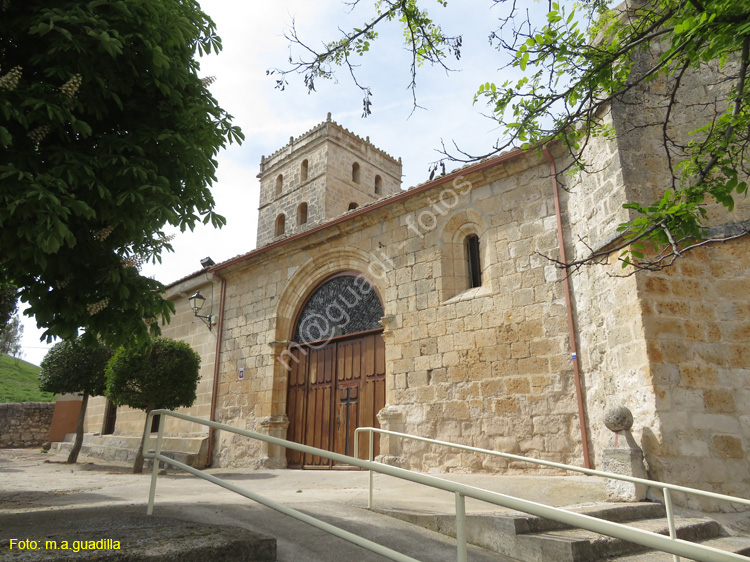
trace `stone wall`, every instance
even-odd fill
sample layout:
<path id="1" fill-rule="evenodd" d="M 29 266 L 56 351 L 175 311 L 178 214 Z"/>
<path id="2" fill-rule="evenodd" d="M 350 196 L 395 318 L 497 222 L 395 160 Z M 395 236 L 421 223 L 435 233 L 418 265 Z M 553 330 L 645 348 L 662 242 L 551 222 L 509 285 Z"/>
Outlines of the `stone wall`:
<path id="1" fill-rule="evenodd" d="M 401 163 L 370 143 L 369 138 L 362 139 L 330 120 L 330 114 L 329 119 L 297 138 L 291 138 L 289 144 L 260 162 L 260 199 L 257 246 L 261 247 L 275 240 L 307 230 L 345 213 L 351 203 L 361 206 L 400 191 L 401 179 Z M 297 219 L 299 206 L 304 203 L 308 205 L 307 221 L 301 225 Z M 281 215 L 285 216 L 285 228 L 283 235 L 276 235 L 276 219 Z M 352 166 L 356 162 L 359 167 L 358 182 L 352 180 Z M 377 175 L 380 179 L 378 192 L 374 189 Z M 276 188 L 280 176 L 281 190 Z"/>
<path id="2" fill-rule="evenodd" d="M 271 172 L 261 177 L 261 202 L 259 212 L 258 237 L 258 248 L 271 242 L 276 238 L 292 235 L 320 224 L 325 221 L 325 206 L 326 164 L 328 147 L 325 143 L 311 146 L 306 146 L 304 150 L 282 165 L 273 168 Z M 307 223 L 297 225 L 297 211 L 301 203 L 308 203 Z M 285 215 L 285 233 L 279 237 L 275 234 L 276 218 L 281 214 Z M 305 159 L 308 163 L 308 177 L 303 182 L 300 178 L 300 165 Z M 275 185 L 279 174 L 283 176 L 281 193 L 277 196 Z"/>
<path id="3" fill-rule="evenodd" d="M 652 478 L 732 495 L 750 497 L 750 466 L 747 456 L 750 444 L 750 428 L 747 416 L 750 362 L 746 347 L 750 325 L 745 321 L 750 297 L 748 240 L 743 239 L 723 244 L 712 244 L 681 256 L 674 265 L 659 272 L 638 273 L 634 289 L 642 318 L 640 329 L 648 360 L 644 379 L 651 385 L 648 410 L 641 413 L 641 441 Z M 623 192 L 629 201 L 652 202 L 673 186 L 662 127 L 651 125 L 664 117 L 672 84 L 662 78 L 642 85 L 623 103 L 612 106 L 623 177 Z M 722 71 L 708 64 L 686 71 L 672 111 L 668 146 L 673 167 L 684 157 L 679 148 L 697 140 L 691 131 L 710 120 L 715 107 L 726 108 L 726 95 L 732 85 L 725 78 L 736 62 L 729 61 Z M 707 237 L 720 237 L 731 230 L 730 224 L 750 219 L 750 200 L 738 195 L 733 213 L 709 198 L 704 204 L 712 230 Z M 687 497 L 677 500 L 696 508 L 730 510 L 730 506 L 710 500 Z M 641 52 L 634 68 L 637 74 L 647 64 L 653 64 L 660 52 Z M 632 397 L 637 404 L 643 399 L 637 395 Z"/>
<path id="4" fill-rule="evenodd" d="M 700 134 L 691 132 L 716 118 L 714 111 L 723 111 L 727 104 L 726 97 L 734 84 L 726 78 L 736 71 L 737 61 L 729 60 L 721 70 L 713 63 L 704 63 L 681 74 L 681 86 L 675 97 L 667 133 L 669 140 L 665 141 L 663 127 L 658 124 L 665 119 L 673 82 L 662 77 L 640 84 L 626 95 L 621 103 L 614 103 L 612 108 L 614 125 L 617 131 L 616 143 L 622 169 L 623 181 L 622 186 L 628 200 L 649 203 L 659 200 L 667 189 L 672 189 L 672 174 L 670 164 L 679 176 L 679 162 L 685 158 L 681 147 L 700 141 Z M 736 208 L 728 219 L 728 210 L 707 196 L 704 205 L 708 215 L 707 225 L 718 225 L 750 218 L 750 207 L 745 196 L 736 196 Z M 645 68 L 655 65 L 661 53 L 657 46 L 651 51 L 638 52 L 632 73 L 636 76 L 643 73 Z M 636 211 L 631 211 L 631 216 L 637 216 Z"/>
<path id="5" fill-rule="evenodd" d="M 529 154 L 463 178 L 458 186 L 459 199 L 454 209 L 446 210 L 453 198 L 440 196 L 445 187 L 408 200 L 399 219 L 403 241 L 391 240 L 393 247 L 404 243 L 404 250 L 394 254 L 395 270 L 386 293 L 386 312 L 395 315 L 385 343 L 392 380 L 388 398 L 392 413 L 399 412 L 405 432 L 501 451 L 580 465 L 581 461 L 580 425 L 576 414 L 575 397 L 560 274 L 543 255 L 558 256 L 551 182 L 546 162 L 538 154 Z M 524 470 L 515 463 L 468 454 L 458 454 L 417 443 L 406 443 L 402 452 L 411 468 L 426 470 Z M 467 275 L 444 260 L 447 252 L 455 258 L 456 248 L 449 243 L 463 240 L 468 233 L 478 234 L 482 259 L 482 287 L 471 289 L 450 284 L 456 273 Z"/>
<path id="6" fill-rule="evenodd" d="M 326 204 L 325 215 L 328 219 L 339 216 L 348 210 L 352 202 L 359 207 L 388 195 L 399 193 L 401 185 L 401 163 L 375 147 L 367 139 L 363 139 L 332 123 L 328 128 L 329 147 L 327 161 L 327 181 L 325 197 Z M 352 167 L 355 163 L 359 166 L 358 181 L 352 179 Z M 380 194 L 375 191 L 375 176 L 381 177 Z"/>
<path id="7" fill-rule="evenodd" d="M 643 449 L 652 477 L 731 494 L 750 496 L 750 426 L 749 285 L 750 256 L 746 239 L 693 251 L 662 272 L 633 274 L 620 266 L 617 255 L 571 275 L 573 315 L 579 357 L 572 358 L 561 272 L 554 264 L 559 255 L 551 173 L 542 153 L 512 153 L 476 164 L 402 195 L 393 187 L 389 204 L 356 211 L 326 228 L 226 263 L 216 271 L 226 280 L 225 316 L 216 397 L 217 421 L 285 438 L 288 373 L 285 361 L 298 312 L 313 289 L 333 274 L 352 271 L 365 275 L 382 298 L 386 365 L 386 406 L 379 415 L 383 428 L 576 465 L 583 464 L 582 424 L 586 425 L 593 466 L 601 468 L 601 453 L 610 436 L 601 420 L 609 407 L 625 405 L 635 414 L 634 436 Z M 654 80 L 639 95 L 652 106 L 617 104 L 601 117 L 617 128 L 616 139 L 592 139 L 584 155 L 592 172 L 558 176 L 567 259 L 578 259 L 618 243 L 617 226 L 633 216 L 622 204 L 656 198 L 671 185 L 663 153 L 659 155 L 660 129 L 646 126 L 663 108 L 664 84 Z M 388 156 L 333 123 L 327 121 L 262 162 L 260 247 L 278 212 L 291 213 L 310 196 L 310 220 L 317 224 L 345 213 L 348 201 L 371 187 L 374 171 Z M 209 417 L 217 334 L 193 318 L 186 299 L 199 286 L 206 295 L 211 283 L 195 275 L 169 289 L 178 312 L 164 334 L 191 342 L 204 359 L 200 395 L 192 412 Z M 385 460 L 423 471 L 529 471 L 528 466 L 409 443 L 384 443 Z M 221 466 L 285 466 L 284 452 L 243 438 L 217 432 L 213 464 Z M 470 289 L 464 243 L 469 235 L 479 237 L 482 285 Z M 714 227 L 750 218 L 750 202 L 741 199 L 733 216 L 715 205 L 708 206 Z M 696 100 L 684 99 L 671 135 L 685 134 L 698 120 Z M 705 86 L 701 71 L 682 77 L 692 95 L 721 100 L 720 92 Z M 144 415 L 124 410 L 118 417 L 118 432 L 139 434 Z M 572 361 L 580 362 L 585 419 L 579 420 Z M 283 168 L 289 191 L 276 198 L 273 181 Z M 350 180 L 352 158 L 362 156 L 359 185 Z M 559 146 L 553 148 L 558 171 L 571 163 Z M 307 185 L 299 176 L 301 159 L 308 159 Z M 177 424 L 167 431 L 189 433 L 198 430 Z M 94 428 L 102 423 L 96 406 L 90 418 Z M 294 214 L 287 217 L 287 235 L 303 229 L 291 230 Z M 713 502 L 697 502 L 696 507 L 715 509 Z"/>
<path id="8" fill-rule="evenodd" d="M 616 255 L 600 264 L 584 267 L 571 274 L 571 280 L 582 380 L 585 396 L 586 417 L 589 433 L 591 458 L 594 466 L 600 466 L 601 455 L 611 433 L 603 426 L 604 413 L 611 407 L 625 405 L 634 413 L 635 421 L 633 432 L 639 438 L 643 427 L 653 428 L 656 422 L 655 407 L 641 320 L 640 304 L 636 278 L 624 276 Z M 628 219 L 628 211 L 621 207 L 627 200 L 622 185 L 624 180 L 620 153 L 616 142 L 599 138 L 589 141 L 584 158 L 595 174 L 582 172 L 559 176 L 564 188 L 561 193 L 568 259 L 573 261 L 585 258 L 594 250 L 600 250 L 617 238 L 616 226 Z M 569 162 L 558 147 L 559 169 L 563 169 Z M 611 125 L 611 113 L 601 116 Z"/>
<path id="9" fill-rule="evenodd" d="M 639 291 L 642 296 L 644 332 L 648 347 L 659 424 L 653 432 L 643 433 L 643 444 L 652 474 L 655 478 L 725 494 L 750 498 L 750 346 L 750 256 L 746 239 L 698 249 L 683 257 L 672 267 L 639 279 Z M 704 509 L 728 509 L 727 505 L 703 498 L 690 498 L 689 505 Z"/>
<path id="10" fill-rule="evenodd" d="M 27 402 L 23 403 L 12 403 L 0 404 L 0 448 L 15 448 L 40 446 L 48 440 L 49 433 L 55 406 L 54 402 Z"/>
<path id="11" fill-rule="evenodd" d="M 200 273 L 169 287 L 166 297 L 174 303 L 176 310 L 169 324 L 162 326 L 163 337 L 181 340 L 189 344 L 201 357 L 200 378 L 196 391 L 197 397 L 193 406 L 178 410 L 188 415 L 209 419 L 214 375 L 217 332 L 218 327 L 214 325 L 211 330 L 199 319 L 194 316 L 187 298 L 199 290 L 206 299 L 201 315 L 211 315 L 217 323 L 220 310 L 220 284 L 217 280 L 207 279 L 207 273 Z M 145 412 L 125 406 L 117 407 L 116 435 L 142 435 L 146 417 Z M 84 431 L 97 434 L 102 431 L 106 402 L 105 397 L 94 397 L 89 400 Z M 165 434 L 171 436 L 199 437 L 208 433 L 208 427 L 174 418 L 166 418 Z"/>
<path id="12" fill-rule="evenodd" d="M 651 273 L 622 269 L 616 254 L 599 265 L 583 268 L 572 276 L 586 394 L 586 404 L 595 461 L 599 456 L 609 434 L 600 424 L 605 409 L 622 404 L 634 411 L 634 433 L 645 454 L 651 476 L 669 482 L 750 497 L 747 459 L 748 423 L 743 409 L 750 359 L 744 351 L 744 318 L 748 270 L 747 239 L 722 245 L 712 245 L 682 256 L 673 267 Z M 663 80 L 652 81 L 634 90 L 624 104 L 615 103 L 605 118 L 619 133 L 612 142 L 594 138 L 584 155 L 593 173 L 565 178 L 570 191 L 564 197 L 569 213 L 572 257 L 577 260 L 617 242 L 616 225 L 637 215 L 620 207 L 630 201 L 653 202 L 672 186 L 661 127 L 650 125 L 663 117 L 669 88 Z M 686 143 L 712 103 L 722 104 L 722 84 L 715 70 L 706 66 L 683 75 L 684 95 L 678 96 L 669 133 L 674 142 L 671 154 L 674 164 L 682 157 L 675 147 Z M 714 202 L 707 201 L 709 220 L 719 234 L 732 230 L 726 224 L 750 218 L 750 201 L 739 197 L 733 214 Z M 712 501 L 690 500 L 692 506 L 708 509 L 727 509 Z M 636 65 L 636 73 L 654 53 L 641 53 Z"/>
<path id="13" fill-rule="evenodd" d="M 560 273 L 541 254 L 558 255 L 550 176 L 545 160 L 537 153 L 498 159 L 498 164 L 454 181 L 449 175 L 443 184 L 278 248 L 255 255 L 220 272 L 227 280 L 226 311 L 217 402 L 217 413 L 221 422 L 249 429 L 282 428 L 286 412 L 287 370 L 278 360 L 292 337 L 294 320 L 307 295 L 327 276 L 350 269 L 367 275 L 385 301 L 386 399 L 391 423 L 410 433 L 580 465 L 581 447 Z M 405 465 L 421 470 L 527 470 L 521 466 L 410 444 L 397 454 Z M 472 289 L 444 285 L 443 271 L 449 270 L 456 241 L 471 232 L 480 237 L 483 277 L 482 286 Z M 226 436 L 220 436 L 215 457 L 222 466 L 264 464 L 263 448 Z M 245 380 L 237 380 L 238 368 L 245 368 Z"/>

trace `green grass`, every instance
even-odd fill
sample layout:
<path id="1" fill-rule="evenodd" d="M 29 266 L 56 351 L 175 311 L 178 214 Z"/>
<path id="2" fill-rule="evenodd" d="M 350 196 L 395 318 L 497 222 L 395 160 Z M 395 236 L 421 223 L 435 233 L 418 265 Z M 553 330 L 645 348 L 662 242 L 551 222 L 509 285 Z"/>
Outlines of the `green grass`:
<path id="1" fill-rule="evenodd" d="M 4 354 L 0 358 L 0 403 L 17 402 L 50 402 L 55 400 L 54 394 L 41 392 L 38 387 L 38 375 L 40 367 Z"/>

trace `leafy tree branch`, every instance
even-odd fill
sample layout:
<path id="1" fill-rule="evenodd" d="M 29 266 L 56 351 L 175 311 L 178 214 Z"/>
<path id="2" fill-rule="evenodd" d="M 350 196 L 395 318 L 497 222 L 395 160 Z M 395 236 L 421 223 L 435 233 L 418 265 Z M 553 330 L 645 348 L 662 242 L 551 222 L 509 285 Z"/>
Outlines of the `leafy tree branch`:
<path id="1" fill-rule="evenodd" d="M 138 268 L 146 261 L 157 261 L 171 246 L 164 230 L 170 225 L 183 231 L 201 223 L 220 227 L 226 220 L 215 212 L 210 186 L 216 181 L 217 153 L 231 142 L 241 142 L 243 135 L 207 89 L 208 81 L 199 77 L 196 55 L 218 52 L 222 47 L 213 23 L 194 0 L 73 1 L 7 0 L 0 5 L 0 246 L 0 284 L 14 284 L 47 338 L 73 339 L 81 328 L 89 342 L 101 339 L 113 346 L 146 344 L 173 312 L 172 305 L 162 298 L 162 284 L 141 275 Z"/>
<path id="2" fill-rule="evenodd" d="M 412 94 L 413 108 L 417 108 L 416 81 L 418 67 L 426 62 L 450 70 L 446 62 L 447 56 L 452 56 L 459 60 L 461 55 L 462 37 L 445 35 L 440 26 L 433 21 L 425 10 L 420 9 L 418 0 L 377 0 L 374 4 L 376 15 L 362 26 L 348 31 L 341 30 L 341 38 L 323 43 L 323 49 L 319 50 L 312 47 L 300 38 L 294 22 L 285 36 L 292 48 L 298 48 L 303 52 L 296 59 L 290 54 L 288 68 L 275 68 L 267 70 L 267 75 L 277 75 L 276 88 L 284 90 L 288 84 L 288 75 L 301 74 L 308 92 L 314 92 L 317 79 L 335 80 L 335 67 L 345 68 L 355 84 L 363 93 L 363 117 L 369 116 L 372 110 L 371 88 L 361 84 L 357 77 L 356 69 L 358 65 L 353 62 L 355 56 L 363 57 L 370 49 L 373 42 L 378 38 L 377 27 L 385 22 L 398 21 L 402 26 L 404 38 L 411 51 L 410 83 L 409 88 Z M 348 3 L 352 10 L 360 4 L 360 0 Z M 447 5 L 445 0 L 436 0 L 439 5 Z"/>
<path id="3" fill-rule="evenodd" d="M 650 263 L 636 244 L 644 244 L 677 257 L 703 241 L 709 206 L 717 203 L 730 213 L 734 208 L 735 198 L 747 194 L 750 118 L 747 71 L 750 60 L 750 7 L 742 0 L 640 0 L 615 7 L 605 0 L 586 0 L 575 3 L 550 1 L 545 14 L 512 1 L 494 0 L 495 7 L 505 10 L 488 34 L 500 60 L 508 61 L 500 72 L 520 73 L 520 78 L 507 80 L 490 78 L 478 87 L 473 103 L 485 104 L 502 133 L 492 147 L 478 154 L 467 153 L 454 143 L 451 149 L 442 144 L 442 160 L 473 162 L 512 148 L 530 148 L 554 142 L 562 143 L 570 156 L 563 172 L 590 172 L 586 154 L 593 138 L 613 139 L 651 128 L 660 130 L 662 150 L 670 178 L 653 200 L 631 202 L 626 205 L 630 219 L 620 225 L 622 243 L 617 249 L 623 262 L 646 270 L 669 261 L 660 255 Z M 345 34 L 339 45 L 347 55 L 376 36 L 376 28 L 397 15 L 405 26 L 405 47 L 412 51 L 413 61 L 444 65 L 444 55 L 461 42 L 437 32 L 441 27 L 421 8 L 429 2 L 375 2 L 381 11 L 361 30 Z M 284 77 L 290 72 L 308 73 L 324 67 L 327 79 L 343 61 L 354 76 L 355 67 L 328 43 L 328 49 L 316 53 L 313 63 L 300 58 L 293 68 L 281 72 Z M 649 103 L 651 122 L 619 123 L 617 131 L 606 119 L 613 107 Z M 713 81 L 711 98 L 691 102 L 689 90 L 697 77 Z M 683 125 L 686 109 L 698 116 L 687 131 Z M 416 65 L 412 62 L 412 94 L 416 108 Z M 596 263 L 601 256 L 592 254 L 583 260 Z M 576 269 L 576 261 L 562 266 Z"/>

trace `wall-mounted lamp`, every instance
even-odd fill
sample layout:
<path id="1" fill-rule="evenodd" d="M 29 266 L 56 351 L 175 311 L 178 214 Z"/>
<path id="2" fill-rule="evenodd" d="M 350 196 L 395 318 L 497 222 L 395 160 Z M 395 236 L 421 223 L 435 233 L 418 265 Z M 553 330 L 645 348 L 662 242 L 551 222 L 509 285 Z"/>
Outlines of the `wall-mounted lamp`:
<path id="1" fill-rule="evenodd" d="M 205 302 L 206 298 L 202 296 L 200 292 L 198 291 L 189 298 L 190 305 L 195 317 L 200 318 L 208 327 L 210 331 L 212 328 L 212 319 L 211 315 L 204 316 L 199 314 Z"/>

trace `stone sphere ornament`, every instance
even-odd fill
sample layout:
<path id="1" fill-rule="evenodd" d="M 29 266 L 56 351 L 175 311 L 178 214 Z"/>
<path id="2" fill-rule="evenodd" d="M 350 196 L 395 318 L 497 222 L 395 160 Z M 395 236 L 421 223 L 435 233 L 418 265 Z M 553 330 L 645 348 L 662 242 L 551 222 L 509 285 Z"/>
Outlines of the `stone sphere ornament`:
<path id="1" fill-rule="evenodd" d="M 609 409 L 604 416 L 604 424 L 610 431 L 617 432 L 628 430 L 633 426 L 633 416 L 630 410 L 624 406 L 618 406 Z"/>

